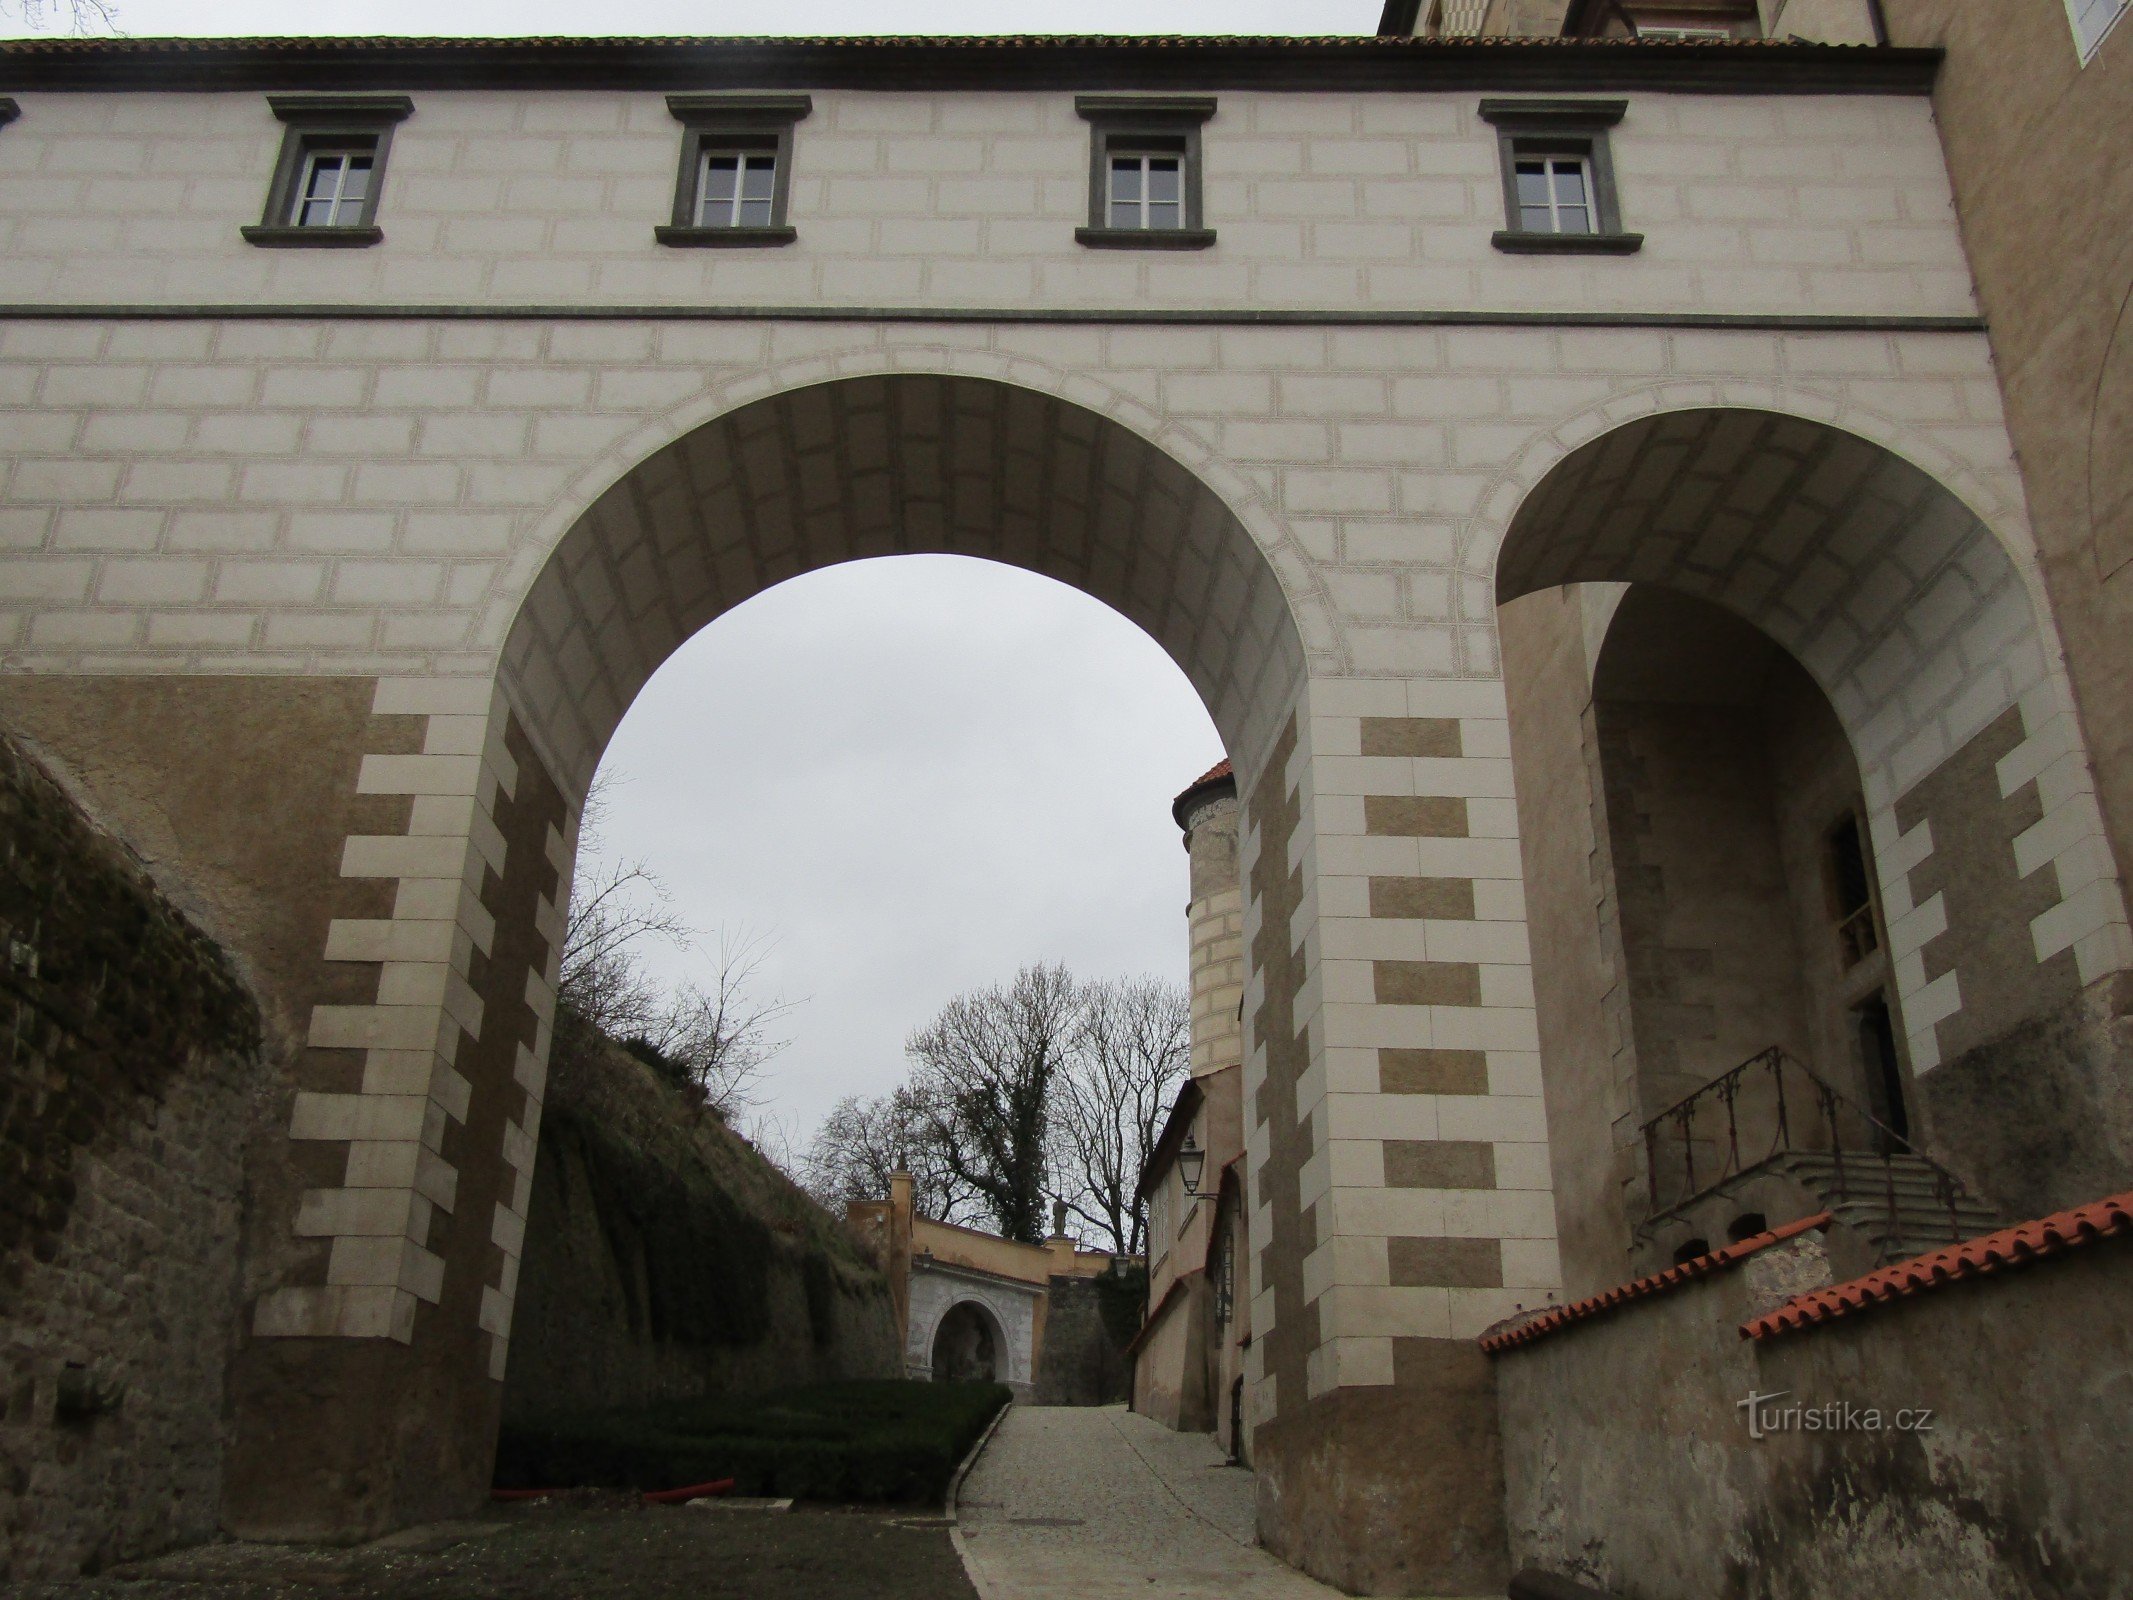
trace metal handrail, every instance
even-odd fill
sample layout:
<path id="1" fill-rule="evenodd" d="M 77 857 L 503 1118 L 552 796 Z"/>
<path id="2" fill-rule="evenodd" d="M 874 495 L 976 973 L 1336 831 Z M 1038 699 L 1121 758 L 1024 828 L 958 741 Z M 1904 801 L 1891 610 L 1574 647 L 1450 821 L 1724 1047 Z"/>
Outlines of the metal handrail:
<path id="1" fill-rule="evenodd" d="M 1950 1238 L 1960 1238 L 1959 1203 L 1965 1191 L 1953 1174 L 1915 1149 L 1906 1137 L 1842 1095 L 1808 1067 L 1772 1045 L 1661 1110 L 1640 1126 L 1645 1145 L 1648 1214 L 1637 1230 L 1640 1234 L 1661 1220 L 1678 1216 L 1756 1167 L 1793 1150 L 1830 1157 L 1839 1201 L 1851 1199 L 1857 1158 L 1871 1153 L 1882 1161 L 1882 1192 L 1896 1249 L 1904 1248 L 1902 1214 L 1897 1202 L 1895 1155 L 1911 1156 L 1933 1175 L 1934 1198 L 1948 1213 Z M 1754 1154 L 1743 1157 L 1740 1097 L 1758 1068 L 1768 1073 L 1774 1095 L 1775 1123 L 1767 1150 Z M 1707 1107 L 1724 1109 L 1724 1136 L 1703 1141 L 1722 1148 L 1719 1171 L 1699 1181 L 1697 1158 L 1699 1111 Z M 1662 1139 L 1669 1127 L 1678 1132 L 1682 1195 L 1661 1202 Z M 1815 1116 L 1797 1138 L 1785 1081 L 1788 1070 L 1805 1078 Z M 1852 1164 L 1847 1165 L 1846 1121 L 1867 1129 L 1869 1148 L 1851 1147 Z M 1826 1146 L 1805 1142 L 1816 1133 L 1828 1136 Z"/>

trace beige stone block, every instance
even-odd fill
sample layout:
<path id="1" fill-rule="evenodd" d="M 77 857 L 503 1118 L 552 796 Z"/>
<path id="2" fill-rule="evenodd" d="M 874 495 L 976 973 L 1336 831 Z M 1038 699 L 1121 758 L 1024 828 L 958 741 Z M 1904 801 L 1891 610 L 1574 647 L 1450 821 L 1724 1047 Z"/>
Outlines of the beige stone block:
<path id="1" fill-rule="evenodd" d="M 365 755 L 359 769 L 358 793 L 401 795 L 471 795 L 477 793 L 481 767 L 480 758 L 464 755 L 374 755 Z"/>
<path id="2" fill-rule="evenodd" d="M 496 1206 L 490 1239 L 508 1254 L 515 1256 L 522 1254 L 525 1226 L 525 1217 L 500 1203 Z"/>
<path id="3" fill-rule="evenodd" d="M 401 1006 L 314 1006 L 306 1042 L 320 1048 L 411 1050 L 437 1049 L 444 1020 L 436 1007 L 427 1005 Z"/>
<path id="4" fill-rule="evenodd" d="M 289 1137 L 300 1140 L 400 1140 L 420 1136 L 428 1101 L 422 1096 L 404 1096 L 325 1094 L 301 1091 L 295 1096 Z"/>
<path id="5" fill-rule="evenodd" d="M 342 1189 L 306 1190 L 300 1199 L 293 1232 L 304 1237 L 355 1235 L 406 1238 L 428 1222 L 428 1206 L 408 1189 Z"/>

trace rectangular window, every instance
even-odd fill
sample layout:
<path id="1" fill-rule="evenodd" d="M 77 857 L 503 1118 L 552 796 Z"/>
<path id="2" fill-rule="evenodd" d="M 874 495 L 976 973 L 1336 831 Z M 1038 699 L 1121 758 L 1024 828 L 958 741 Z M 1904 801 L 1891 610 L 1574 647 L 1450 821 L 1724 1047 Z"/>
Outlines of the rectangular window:
<path id="1" fill-rule="evenodd" d="M 1575 155 L 1539 156 L 1517 159 L 1516 168 L 1521 229 L 1532 232 L 1584 234 L 1595 231 L 1590 196 L 1589 168 L 1585 158 Z"/>
<path id="2" fill-rule="evenodd" d="M 804 94 L 674 94 L 667 97 L 670 112 L 683 124 L 681 156 L 671 221 L 654 229 L 661 244 L 680 246 L 779 246 L 798 237 L 787 217 L 796 123 L 811 113 L 811 98 Z"/>
<path id="3" fill-rule="evenodd" d="M 302 180 L 290 222 L 299 227 L 358 227 L 363 218 L 375 162 L 375 144 L 368 144 L 361 148 L 307 150 Z"/>
<path id="4" fill-rule="evenodd" d="M 247 241 L 265 246 L 365 246 L 383 242 L 377 216 L 393 128 L 413 112 L 408 97 L 389 95 L 277 95 L 268 97 L 269 108 L 287 127 L 261 223 L 242 229 Z"/>
<path id="5" fill-rule="evenodd" d="M 1836 824 L 1829 836 L 1830 878 L 1840 951 L 1844 968 L 1854 967 L 1880 947 L 1872 903 L 1870 857 L 1856 816 L 1849 813 Z"/>
<path id="6" fill-rule="evenodd" d="M 1625 101 L 1484 99 L 1478 113 L 1497 130 L 1507 225 L 1492 237 L 1496 248 L 1513 253 L 1628 254 L 1640 249 L 1643 235 L 1623 232 L 1615 190 L 1608 132 L 1626 113 Z"/>
<path id="7" fill-rule="evenodd" d="M 1111 176 L 1108 226 L 1118 229 L 1175 229 L 1183 226 L 1183 159 L 1182 155 L 1120 154 L 1114 148 L 1110 157 Z"/>
<path id="8" fill-rule="evenodd" d="M 703 151 L 696 223 L 705 227 L 772 227 L 776 168 L 775 151 L 708 150 Z"/>
<path id="9" fill-rule="evenodd" d="M 1091 124 L 1089 224 L 1076 230 L 1077 241 L 1091 247 L 1197 249 L 1213 245 L 1216 234 L 1204 225 L 1201 213 L 1200 128 L 1214 114 L 1215 103 L 1211 98 L 1087 95 L 1076 98 L 1077 111 Z"/>

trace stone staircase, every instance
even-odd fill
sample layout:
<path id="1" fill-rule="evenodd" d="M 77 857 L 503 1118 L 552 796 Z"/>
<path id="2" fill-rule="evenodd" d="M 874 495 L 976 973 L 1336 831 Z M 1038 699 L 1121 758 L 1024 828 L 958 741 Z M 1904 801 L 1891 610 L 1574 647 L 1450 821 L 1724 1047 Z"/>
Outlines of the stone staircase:
<path id="1" fill-rule="evenodd" d="M 1944 1245 L 1991 1232 L 2002 1224 L 1995 1212 L 1934 1164 L 1911 1152 L 1845 1152 L 1841 1165 L 1829 1151 L 1791 1150 L 1774 1155 L 1768 1166 L 1817 1196 L 1838 1222 L 1870 1242 L 1879 1263 L 1898 1260 Z"/>

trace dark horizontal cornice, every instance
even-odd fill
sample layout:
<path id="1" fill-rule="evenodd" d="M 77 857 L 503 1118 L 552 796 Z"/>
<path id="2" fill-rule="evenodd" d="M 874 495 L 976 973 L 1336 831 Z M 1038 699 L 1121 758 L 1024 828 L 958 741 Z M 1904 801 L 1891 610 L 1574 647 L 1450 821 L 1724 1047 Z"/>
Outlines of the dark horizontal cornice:
<path id="1" fill-rule="evenodd" d="M 1342 92 L 1502 91 L 1642 91 L 1733 94 L 1924 94 L 1931 89 L 1940 51 L 1768 41 L 1682 42 L 1576 40 L 1102 36 L 914 37 L 859 38 L 589 38 L 31 39 L 0 42 L 0 92 L 423 89 L 603 89 L 1118 90 L 1251 89 Z"/>
<path id="2" fill-rule="evenodd" d="M 952 307 L 805 305 L 330 303 L 0 303 L 0 321 L 348 321 L 774 322 L 930 324 L 1299 327 L 1488 327 L 1860 333 L 1982 333 L 1988 324 L 1977 316 L 1826 313 L 1765 313 L 1387 308 L 1091 307 Z"/>

